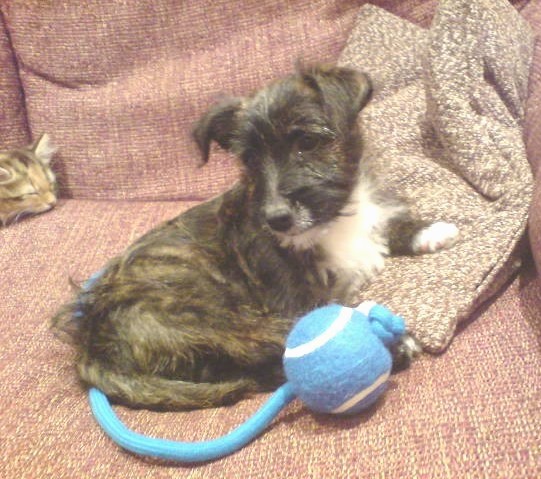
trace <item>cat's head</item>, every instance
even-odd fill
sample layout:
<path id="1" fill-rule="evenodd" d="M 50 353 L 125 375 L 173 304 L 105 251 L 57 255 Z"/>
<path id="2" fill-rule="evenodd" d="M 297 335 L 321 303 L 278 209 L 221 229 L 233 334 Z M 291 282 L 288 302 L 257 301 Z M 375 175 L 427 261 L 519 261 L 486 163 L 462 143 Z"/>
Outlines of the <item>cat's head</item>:
<path id="1" fill-rule="evenodd" d="M 50 210 L 56 203 L 56 185 L 55 176 L 50 166 L 51 159 L 57 149 L 52 145 L 48 135 L 44 133 L 35 143 L 28 147 L 6 151 L 0 151 L 0 226 L 13 222 L 26 215 L 38 214 Z"/>

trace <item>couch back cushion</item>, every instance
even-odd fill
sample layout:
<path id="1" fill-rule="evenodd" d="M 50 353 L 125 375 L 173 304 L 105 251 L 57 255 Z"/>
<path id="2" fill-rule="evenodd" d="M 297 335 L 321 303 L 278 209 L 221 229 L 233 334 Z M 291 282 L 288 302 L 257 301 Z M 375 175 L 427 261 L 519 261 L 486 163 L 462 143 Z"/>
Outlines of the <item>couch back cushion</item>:
<path id="1" fill-rule="evenodd" d="M 26 142 L 44 132 L 49 132 L 60 148 L 56 163 L 61 196 L 94 199 L 205 199 L 229 186 L 238 175 L 232 159 L 221 151 L 214 154 L 208 167 L 198 168 L 197 153 L 190 137 L 192 125 L 211 103 L 224 94 L 246 94 L 273 78 L 291 71 L 295 60 L 335 62 L 348 37 L 359 8 L 366 0 L 200 0 L 196 2 L 157 0 L 152 2 L 95 0 L 80 2 L 23 0 L 3 2 L 0 38 L 0 95 L 3 107 L 0 128 L 2 144 L 10 146 Z M 371 0 L 375 4 L 424 27 L 430 24 L 436 2 L 432 0 Z M 536 1 L 514 0 L 515 5 L 526 10 Z M 533 18 L 538 9 L 531 8 Z"/>
<path id="2" fill-rule="evenodd" d="M 245 94 L 267 81 L 292 69 L 295 59 L 334 61 L 343 45 L 358 10 L 358 3 L 345 1 L 203 0 L 195 2 L 156 0 L 152 2 L 96 0 L 84 2 L 33 1 L 7 2 L 4 14 L 18 60 L 30 128 L 33 136 L 47 130 L 61 149 L 56 163 L 62 196 L 93 199 L 204 199 L 224 189 L 236 179 L 237 172 L 230 157 L 224 154 L 214 155 L 209 166 L 197 168 L 197 153 L 189 135 L 194 122 L 209 105 L 223 94 Z"/>

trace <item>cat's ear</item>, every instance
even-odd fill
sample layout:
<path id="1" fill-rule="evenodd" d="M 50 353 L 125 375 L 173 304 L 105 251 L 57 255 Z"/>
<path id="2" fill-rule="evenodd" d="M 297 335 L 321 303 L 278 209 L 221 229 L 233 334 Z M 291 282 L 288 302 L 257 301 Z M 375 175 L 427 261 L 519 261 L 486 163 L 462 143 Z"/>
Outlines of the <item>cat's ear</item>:
<path id="1" fill-rule="evenodd" d="M 0 168 L 0 185 L 7 184 L 12 180 L 13 176 L 11 171 L 5 168 L 1 167 Z"/>
<path id="2" fill-rule="evenodd" d="M 42 161 L 45 165 L 49 165 L 54 154 L 56 153 L 57 149 L 52 143 L 50 138 L 48 134 L 44 133 L 31 147 L 31 149 L 34 153 L 37 158 Z"/>

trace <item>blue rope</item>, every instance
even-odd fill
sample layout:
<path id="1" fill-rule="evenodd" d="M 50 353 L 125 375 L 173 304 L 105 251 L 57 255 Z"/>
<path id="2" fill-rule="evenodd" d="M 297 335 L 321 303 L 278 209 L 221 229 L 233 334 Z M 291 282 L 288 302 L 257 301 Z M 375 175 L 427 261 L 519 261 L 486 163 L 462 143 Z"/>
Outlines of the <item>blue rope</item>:
<path id="1" fill-rule="evenodd" d="M 123 448 L 139 455 L 147 455 L 163 459 L 187 462 L 202 462 L 214 460 L 233 453 L 255 439 L 290 402 L 295 399 L 295 395 L 290 385 L 286 383 L 278 389 L 268 400 L 251 418 L 223 437 L 213 440 L 198 442 L 181 442 L 144 436 L 129 429 L 118 418 L 104 393 L 96 388 L 89 389 L 89 401 L 94 416 L 97 421 L 114 442 Z"/>

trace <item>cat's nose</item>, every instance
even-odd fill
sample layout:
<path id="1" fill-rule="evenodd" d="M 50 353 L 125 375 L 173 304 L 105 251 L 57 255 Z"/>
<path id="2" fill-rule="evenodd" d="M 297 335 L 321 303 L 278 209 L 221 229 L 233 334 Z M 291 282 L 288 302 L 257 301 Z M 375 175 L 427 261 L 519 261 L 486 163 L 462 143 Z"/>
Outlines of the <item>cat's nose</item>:
<path id="1" fill-rule="evenodd" d="M 294 223 L 293 216 L 289 208 L 282 206 L 271 208 L 267 209 L 265 213 L 265 218 L 270 228 L 278 232 L 285 232 L 291 229 Z"/>
<path id="2" fill-rule="evenodd" d="M 53 194 L 49 194 L 46 199 L 47 203 L 51 208 L 55 206 L 57 203 L 57 199 L 55 195 Z"/>

